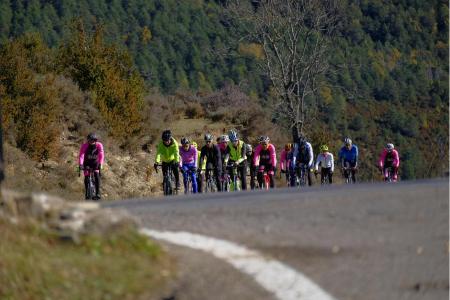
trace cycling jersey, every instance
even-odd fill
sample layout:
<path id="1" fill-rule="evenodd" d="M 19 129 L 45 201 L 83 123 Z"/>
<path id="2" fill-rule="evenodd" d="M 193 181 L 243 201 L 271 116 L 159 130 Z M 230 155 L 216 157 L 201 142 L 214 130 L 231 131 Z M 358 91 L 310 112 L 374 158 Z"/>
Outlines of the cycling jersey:
<path id="1" fill-rule="evenodd" d="M 357 165 L 358 157 L 358 148 L 357 146 L 353 144 L 351 148 L 352 149 L 346 149 L 348 148 L 344 145 L 341 149 L 338 156 L 339 156 L 339 162 L 343 163 L 348 162 L 353 166 L 355 166 Z"/>
<path id="2" fill-rule="evenodd" d="M 334 157 L 332 153 L 326 152 L 328 153 L 320 153 L 317 157 L 315 166 L 315 170 L 318 170 L 319 163 L 321 166 L 321 168 L 331 168 L 331 172 L 334 172 Z"/>
<path id="3" fill-rule="evenodd" d="M 314 161 L 313 150 L 311 144 L 308 142 L 303 142 L 303 145 L 299 145 L 299 143 L 295 143 L 294 146 L 293 161 L 292 161 L 294 166 L 298 163 L 306 164 L 310 169 L 313 165 L 313 159 Z"/>
<path id="4" fill-rule="evenodd" d="M 200 157 L 200 165 L 204 165 L 211 164 L 220 171 L 221 171 L 222 167 L 222 163 L 221 152 L 218 145 L 213 145 L 210 146 L 212 147 L 208 147 L 208 145 L 203 146 L 201 150 Z"/>
<path id="5" fill-rule="evenodd" d="M 239 140 L 238 143 L 237 147 L 234 146 L 232 142 L 229 142 L 226 149 L 225 153 L 225 162 L 229 162 L 227 161 L 230 160 L 239 164 L 246 160 L 247 159 L 246 154 L 246 149 L 245 145 L 243 141 Z"/>
<path id="6" fill-rule="evenodd" d="M 156 163 L 160 163 L 161 161 L 166 163 L 173 162 L 180 163 L 179 148 L 177 141 L 173 138 L 171 138 L 171 141 L 169 145 L 165 145 L 163 141 L 160 141 L 160 142 L 157 147 L 156 159 L 155 160 Z"/>
<path id="7" fill-rule="evenodd" d="M 276 156 L 276 152 L 275 148 L 273 144 L 269 144 L 267 148 L 268 149 L 263 149 L 262 145 L 257 145 L 254 152 L 253 165 L 257 166 L 260 165 L 270 165 L 274 168 L 276 167 L 277 161 Z"/>
<path id="8" fill-rule="evenodd" d="M 100 142 L 96 142 L 96 143 L 92 145 L 88 143 L 85 143 L 81 146 L 79 154 L 79 165 L 88 166 L 92 168 L 98 168 L 99 165 L 104 163 L 104 153 L 103 146 Z"/>
<path id="9" fill-rule="evenodd" d="M 280 166 L 281 170 L 285 171 L 290 169 L 293 153 L 292 151 L 288 151 L 284 150 L 281 152 L 280 161 Z"/>
<path id="10" fill-rule="evenodd" d="M 398 168 L 399 166 L 399 156 L 397 150 L 394 149 L 390 152 L 389 152 L 385 149 L 384 149 L 381 154 L 379 159 L 378 164 L 381 168 L 385 167 L 387 168 L 392 166 L 393 167 Z"/>
<path id="11" fill-rule="evenodd" d="M 188 149 L 186 151 L 181 145 L 179 148 L 179 153 L 183 165 L 191 165 L 197 167 L 197 162 L 198 156 L 197 149 L 191 145 L 190 145 Z"/>

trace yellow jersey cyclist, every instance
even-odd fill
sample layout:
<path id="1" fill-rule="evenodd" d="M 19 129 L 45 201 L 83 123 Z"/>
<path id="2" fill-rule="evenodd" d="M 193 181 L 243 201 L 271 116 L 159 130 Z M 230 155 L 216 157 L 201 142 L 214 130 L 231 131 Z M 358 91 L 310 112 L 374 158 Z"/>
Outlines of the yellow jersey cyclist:
<path id="1" fill-rule="evenodd" d="M 238 134 L 235 130 L 231 130 L 228 135 L 230 141 L 229 142 L 225 151 L 225 155 L 224 162 L 227 167 L 227 171 L 230 176 L 233 177 L 235 171 L 239 172 L 241 182 L 242 190 L 246 190 L 247 186 L 246 185 L 247 161 L 246 152 L 246 147 L 244 142 L 238 138 Z M 238 168 L 234 168 L 235 165 Z"/>
<path id="2" fill-rule="evenodd" d="M 180 190 L 179 171 L 180 165 L 179 146 L 176 140 L 172 136 L 171 130 L 165 130 L 162 134 L 162 141 L 157 145 L 157 149 L 155 162 L 154 167 L 156 171 L 159 164 L 163 165 L 162 166 L 163 175 L 165 177 L 170 167 L 174 175 L 175 179 L 175 185 L 177 190 Z"/>

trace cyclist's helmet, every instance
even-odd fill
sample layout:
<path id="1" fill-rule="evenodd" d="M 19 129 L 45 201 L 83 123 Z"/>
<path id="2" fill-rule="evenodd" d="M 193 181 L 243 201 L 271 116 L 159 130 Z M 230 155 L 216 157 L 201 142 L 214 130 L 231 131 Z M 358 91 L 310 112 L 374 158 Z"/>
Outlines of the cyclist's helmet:
<path id="1" fill-rule="evenodd" d="M 352 140 L 350 138 L 346 137 L 344 140 L 345 145 L 352 145 Z"/>
<path id="2" fill-rule="evenodd" d="M 250 156 L 252 154 L 253 148 L 252 150 L 252 145 L 250 144 L 246 144 L 246 155 Z"/>
<path id="3" fill-rule="evenodd" d="M 210 134 L 205 134 L 204 138 L 205 142 L 212 142 L 213 138 L 214 137 Z"/>
<path id="4" fill-rule="evenodd" d="M 228 135 L 229 139 L 231 142 L 235 142 L 238 141 L 238 135 L 236 131 L 235 130 L 231 130 Z"/>
<path id="5" fill-rule="evenodd" d="M 162 140 L 165 141 L 169 141 L 171 139 L 172 135 L 172 134 L 170 130 L 165 130 L 164 132 L 163 130 L 162 136 Z"/>
<path id="6" fill-rule="evenodd" d="M 329 149 L 327 145 L 322 145 L 321 147 L 320 145 L 320 151 L 322 152 L 330 150 Z"/>
<path id="7" fill-rule="evenodd" d="M 393 150 L 394 149 L 394 145 L 392 143 L 388 143 L 386 146 L 387 151 L 389 151 L 389 152 Z"/>
<path id="8" fill-rule="evenodd" d="M 97 141 L 98 139 L 98 135 L 97 137 L 96 133 L 89 133 L 87 137 L 87 140 L 90 141 Z"/>
<path id="9" fill-rule="evenodd" d="M 259 141 L 260 143 L 264 143 L 268 144 L 270 141 L 269 137 L 267 136 L 260 136 Z"/>
<path id="10" fill-rule="evenodd" d="M 286 145 L 285 143 L 285 151 L 291 151 L 292 147 L 292 144 L 291 143 L 287 143 Z"/>
<path id="11" fill-rule="evenodd" d="M 226 143 L 230 141 L 229 136 L 227 135 L 222 135 L 220 138 L 220 142 L 222 143 L 226 142 Z"/>
<path id="12" fill-rule="evenodd" d="M 181 139 L 181 144 L 184 145 L 189 145 L 190 144 L 190 140 L 188 138 L 184 137 Z"/>

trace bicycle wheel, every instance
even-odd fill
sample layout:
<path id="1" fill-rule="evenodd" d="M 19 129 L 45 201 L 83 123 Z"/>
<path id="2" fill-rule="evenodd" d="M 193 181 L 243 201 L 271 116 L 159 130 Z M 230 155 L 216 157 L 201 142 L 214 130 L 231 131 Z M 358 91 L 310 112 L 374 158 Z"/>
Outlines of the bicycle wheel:
<path id="1" fill-rule="evenodd" d="M 94 181 L 94 176 L 91 171 L 89 175 L 88 188 L 88 199 L 93 200 L 96 194 L 95 186 Z"/>

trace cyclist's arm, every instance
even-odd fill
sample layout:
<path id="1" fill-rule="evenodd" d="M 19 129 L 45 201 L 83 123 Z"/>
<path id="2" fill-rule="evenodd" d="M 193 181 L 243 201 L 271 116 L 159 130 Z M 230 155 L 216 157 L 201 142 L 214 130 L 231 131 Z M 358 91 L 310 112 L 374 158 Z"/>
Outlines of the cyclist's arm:
<path id="1" fill-rule="evenodd" d="M 358 158 L 359 154 L 358 147 L 355 145 L 353 145 L 355 149 L 355 167 L 359 166 L 358 165 Z"/>
<path id="2" fill-rule="evenodd" d="M 399 159 L 399 155 L 397 151 L 395 150 L 393 150 L 393 165 L 397 168 L 399 167 L 399 163 L 400 163 Z"/>
<path id="3" fill-rule="evenodd" d="M 292 164 L 294 168 L 296 165 L 296 161 L 298 154 L 299 149 L 298 148 L 298 144 L 296 143 L 295 142 L 294 147 L 292 160 Z"/>
<path id="4" fill-rule="evenodd" d="M 161 148 L 160 150 L 161 144 L 158 144 L 156 153 L 155 162 L 155 163 L 160 164 L 161 162 Z"/>
<path id="5" fill-rule="evenodd" d="M 242 141 L 243 145 L 241 151 L 241 158 L 236 162 L 238 165 L 242 163 L 243 161 L 247 160 L 246 153 L 246 147 L 244 143 Z"/>
<path id="6" fill-rule="evenodd" d="M 277 163 L 276 152 L 275 146 L 272 144 L 270 144 L 270 149 L 271 163 L 273 168 L 276 168 Z"/>
<path id="7" fill-rule="evenodd" d="M 332 153 L 329 153 L 329 154 L 331 158 L 330 157 L 331 161 L 331 172 L 334 172 L 334 157 Z"/>
<path id="8" fill-rule="evenodd" d="M 318 167 L 321 162 L 321 154 L 318 154 L 315 165 L 314 169 L 317 171 L 318 169 Z"/>
<path id="9" fill-rule="evenodd" d="M 97 143 L 97 148 L 99 153 L 98 158 L 98 162 L 101 166 L 104 162 L 104 149 L 102 143 L 98 142 Z"/>
<path id="10" fill-rule="evenodd" d="M 87 149 L 88 147 L 87 143 L 86 143 L 82 145 L 80 149 L 79 156 L 79 165 L 83 165 L 84 161 L 84 157 Z"/>
<path id="11" fill-rule="evenodd" d="M 387 152 L 384 148 L 379 158 L 378 165 L 381 168 L 383 168 L 384 164 L 384 162 Z"/>
<path id="12" fill-rule="evenodd" d="M 311 144 L 308 144 L 309 149 L 308 149 L 310 157 L 309 163 L 308 164 L 308 168 L 311 168 L 313 165 L 314 156 L 313 151 Z"/>
<path id="13" fill-rule="evenodd" d="M 261 146 L 259 145 L 255 147 L 254 151 L 253 160 L 252 162 L 253 166 L 258 166 L 259 164 L 261 148 Z"/>

